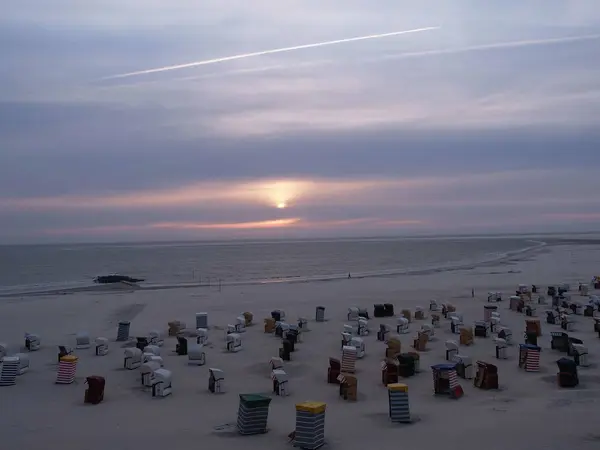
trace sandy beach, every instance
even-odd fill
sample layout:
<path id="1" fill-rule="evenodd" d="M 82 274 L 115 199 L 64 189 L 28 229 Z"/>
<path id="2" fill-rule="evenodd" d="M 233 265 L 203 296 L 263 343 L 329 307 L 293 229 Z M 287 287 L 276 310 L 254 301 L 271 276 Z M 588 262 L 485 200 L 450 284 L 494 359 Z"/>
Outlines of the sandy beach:
<path id="1" fill-rule="evenodd" d="M 15 352 L 22 347 L 24 332 L 40 334 L 43 348 L 30 354 L 31 367 L 13 386 L 0 388 L 0 431 L 4 448 L 43 449 L 56 446 L 66 450 L 197 448 L 218 449 L 241 447 L 248 449 L 291 448 L 287 436 L 295 427 L 295 403 L 311 400 L 326 402 L 326 447 L 347 450 L 381 447 L 460 449 L 478 444 L 488 449 L 563 448 L 570 446 L 581 449 L 598 448 L 597 412 L 600 399 L 600 340 L 589 317 L 577 316 L 572 336 L 582 339 L 589 350 L 590 367 L 579 367 L 580 386 L 572 389 L 559 388 L 556 383 L 557 359 L 566 355 L 550 349 L 550 331 L 561 331 L 559 326 L 546 324 L 543 305 L 537 308 L 542 325 L 540 371 L 532 374 L 518 368 L 518 344 L 523 342 L 525 315 L 510 311 L 508 298 L 520 283 L 542 286 L 571 283 L 573 300 L 578 299 L 577 284 L 600 274 L 600 245 L 564 245 L 539 249 L 515 259 L 473 269 L 408 276 L 224 287 L 221 291 L 209 287 L 123 292 L 83 292 L 67 295 L 0 299 L 0 342 L 7 342 Z M 474 388 L 472 380 L 458 379 L 466 394 L 458 400 L 434 396 L 430 365 L 445 362 L 445 340 L 457 338 L 444 318 L 426 352 L 421 352 L 421 373 L 401 381 L 408 385 L 413 424 L 391 424 L 388 415 L 388 392 L 381 382 L 380 364 L 385 354 L 385 344 L 375 339 L 380 323 L 396 324 L 396 318 L 372 318 L 374 303 L 394 303 L 396 313 L 422 305 L 426 310 L 431 299 L 454 304 L 463 313 L 465 326 L 482 319 L 488 291 L 502 291 L 505 301 L 497 304 L 504 325 L 512 328 L 514 345 L 508 348 L 508 360 L 496 360 L 493 337 L 475 339 L 475 345 L 461 348 L 461 353 L 498 366 L 500 389 L 487 391 Z M 156 328 L 167 334 L 167 321 L 182 320 L 193 329 L 196 312 L 209 312 L 210 344 L 206 346 L 207 365 L 189 366 L 187 357 L 174 354 L 176 338 L 166 338 L 161 353 L 167 369 L 173 372 L 173 394 L 165 398 L 154 398 L 140 387 L 139 370 L 123 370 L 123 347 L 115 341 L 118 321 L 131 320 L 131 336 L 142 336 Z M 338 386 L 326 383 L 328 357 L 341 358 L 340 336 L 349 306 L 367 307 L 370 317 L 365 357 L 357 361 L 358 402 L 346 402 L 338 396 Z M 276 308 L 284 310 L 289 323 L 307 316 L 310 328 L 286 365 L 291 395 L 283 398 L 273 395 L 268 361 L 277 354 L 282 340 L 263 331 L 263 320 Z M 245 437 L 233 432 L 215 431 L 215 427 L 235 422 L 241 393 L 261 393 L 272 396 L 267 434 Z M 79 358 L 76 381 L 69 385 L 55 385 L 57 345 L 74 346 L 77 331 L 88 331 L 91 337 L 103 336 L 109 339 L 110 350 L 107 356 L 97 357 L 92 349 L 74 351 Z M 253 311 L 255 325 L 242 334 L 243 350 L 237 353 L 225 353 L 225 329 L 242 311 Z M 106 377 L 105 401 L 95 406 L 84 404 L 85 376 L 96 375 Z M 224 370 L 226 394 L 214 395 L 207 390 L 209 366 Z M 410 333 L 401 336 L 403 351 L 407 351 L 419 327 L 430 320 L 411 322 Z M 315 306 L 325 305 L 327 322 L 315 323 Z"/>

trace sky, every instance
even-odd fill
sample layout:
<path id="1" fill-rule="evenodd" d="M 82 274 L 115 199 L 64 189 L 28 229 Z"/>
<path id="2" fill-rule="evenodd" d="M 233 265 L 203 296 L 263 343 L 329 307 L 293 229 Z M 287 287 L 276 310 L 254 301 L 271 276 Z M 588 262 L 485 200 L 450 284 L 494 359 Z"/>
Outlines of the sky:
<path id="1" fill-rule="evenodd" d="M 3 4 L 0 27 L 0 243 L 101 242 L 143 240 L 269 238 L 600 230 L 600 2 L 596 0 L 544 0 L 488 2 L 477 0 L 327 0 L 176 0 L 107 0 L 83 3 L 79 0 L 19 0 Z"/>

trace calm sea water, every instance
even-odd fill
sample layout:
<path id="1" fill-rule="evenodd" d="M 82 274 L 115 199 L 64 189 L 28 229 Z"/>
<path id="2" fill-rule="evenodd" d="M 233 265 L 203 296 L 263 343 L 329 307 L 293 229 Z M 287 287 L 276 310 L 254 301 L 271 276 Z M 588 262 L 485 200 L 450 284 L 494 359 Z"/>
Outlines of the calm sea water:
<path id="1" fill-rule="evenodd" d="M 268 282 L 308 279 L 326 279 L 344 277 L 349 273 L 356 277 L 454 268 L 463 264 L 472 264 L 494 260 L 539 244 L 525 238 L 423 238 L 419 239 L 375 239 L 262 242 L 196 243 L 170 243 L 78 245 L 0 246 L 0 293 L 78 287 L 91 284 L 94 277 L 101 274 L 118 273 L 144 278 L 148 284 L 178 284 L 221 279 L 223 283 Z"/>

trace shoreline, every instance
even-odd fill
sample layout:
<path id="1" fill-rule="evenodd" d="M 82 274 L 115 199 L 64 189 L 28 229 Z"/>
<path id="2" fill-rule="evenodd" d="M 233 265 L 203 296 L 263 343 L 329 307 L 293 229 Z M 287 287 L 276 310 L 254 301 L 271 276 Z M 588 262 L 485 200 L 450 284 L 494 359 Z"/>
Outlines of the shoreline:
<path id="1" fill-rule="evenodd" d="M 22 297 L 35 297 L 65 295 L 70 295 L 80 293 L 100 293 L 111 292 L 126 293 L 131 292 L 199 288 L 213 289 L 236 286 L 250 286 L 274 284 L 285 284 L 318 283 L 344 280 L 348 279 L 347 274 L 328 274 L 312 276 L 232 281 L 221 280 L 217 283 L 212 284 L 189 282 L 191 283 L 161 284 L 132 284 L 128 283 L 94 284 L 82 287 L 46 289 L 0 294 L 0 299 L 6 298 L 11 299 Z M 374 272 L 360 272 L 351 274 L 351 279 L 381 278 L 392 278 L 405 276 L 426 275 L 443 272 L 450 272 L 464 270 L 472 270 L 480 267 L 493 266 L 506 262 L 518 261 L 548 246 L 560 245 L 532 239 L 525 239 L 524 242 L 536 243 L 535 245 L 513 250 L 491 258 L 487 258 L 469 262 L 457 261 L 426 268 L 402 269 L 391 269 Z"/>

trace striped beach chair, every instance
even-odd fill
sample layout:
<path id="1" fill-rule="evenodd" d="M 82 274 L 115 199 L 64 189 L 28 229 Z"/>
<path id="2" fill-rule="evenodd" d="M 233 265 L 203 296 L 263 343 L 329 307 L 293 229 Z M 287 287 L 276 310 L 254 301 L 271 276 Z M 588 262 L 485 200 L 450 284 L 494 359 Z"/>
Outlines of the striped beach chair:
<path id="1" fill-rule="evenodd" d="M 355 367 L 357 356 L 357 351 L 356 347 L 352 346 L 344 346 L 342 349 L 341 372 L 354 373 L 355 371 Z"/>

